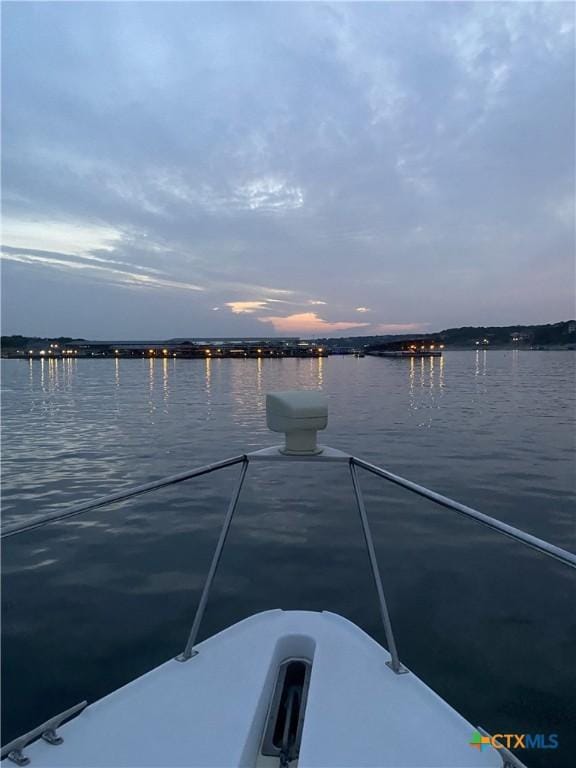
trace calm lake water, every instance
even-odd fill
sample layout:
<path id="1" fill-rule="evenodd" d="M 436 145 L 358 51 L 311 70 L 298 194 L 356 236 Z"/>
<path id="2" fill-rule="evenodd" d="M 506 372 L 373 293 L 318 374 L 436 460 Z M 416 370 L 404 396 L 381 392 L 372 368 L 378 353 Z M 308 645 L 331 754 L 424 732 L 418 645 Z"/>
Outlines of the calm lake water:
<path id="1" fill-rule="evenodd" d="M 3 514 L 5 523 L 279 442 L 265 426 L 265 392 L 279 389 L 318 388 L 329 394 L 330 418 L 321 442 L 347 450 L 568 549 L 575 550 L 575 353 L 523 351 L 448 352 L 443 359 L 412 360 L 341 357 L 311 360 L 137 360 L 3 361 Z M 92 701 L 179 652 L 183 647 L 237 471 L 232 469 L 7 540 L 3 549 L 3 743 L 82 699 Z M 575 663 L 574 571 L 363 472 L 361 477 L 402 661 L 472 722 L 494 733 L 559 733 L 560 750 L 521 753 L 528 766 L 573 766 Z M 343 614 L 384 641 L 348 473 L 336 466 L 252 465 L 208 606 L 202 637 L 256 611 L 274 607 L 330 610 Z"/>

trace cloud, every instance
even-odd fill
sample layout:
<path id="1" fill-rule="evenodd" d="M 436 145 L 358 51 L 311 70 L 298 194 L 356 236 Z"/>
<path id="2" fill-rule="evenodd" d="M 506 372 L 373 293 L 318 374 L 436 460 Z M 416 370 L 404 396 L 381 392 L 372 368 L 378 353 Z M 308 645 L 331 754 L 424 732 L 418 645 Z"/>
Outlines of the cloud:
<path id="1" fill-rule="evenodd" d="M 102 281 L 125 287 L 153 289 L 165 289 L 189 291 L 204 291 L 202 286 L 191 283 L 167 279 L 148 274 L 134 272 L 114 265 L 122 264 L 122 262 L 110 261 L 106 267 L 106 260 L 86 257 L 76 257 L 71 255 L 46 252 L 29 252 L 13 248 L 5 247 L 0 253 L 0 260 L 8 262 L 12 262 L 32 266 L 37 266 L 59 270 L 98 282 Z"/>
<path id="2" fill-rule="evenodd" d="M 95 250 L 105 250 L 112 251 L 117 243 L 123 238 L 123 233 L 114 227 L 77 221 L 64 221 L 45 218 L 34 220 L 5 216 L 2 222 L 2 245 L 17 248 L 48 250 L 77 253 Z"/>
<path id="3" fill-rule="evenodd" d="M 267 301 L 232 301 L 225 304 L 231 309 L 234 314 L 250 314 L 267 308 Z"/>
<path id="4" fill-rule="evenodd" d="M 305 312 L 286 316 L 258 317 L 261 322 L 271 323 L 277 332 L 287 334 L 317 334 L 319 335 L 368 326 L 370 323 L 363 323 L 344 321 L 339 321 L 333 322 L 322 319 L 314 312 Z"/>
<path id="5" fill-rule="evenodd" d="M 230 187 L 226 186 L 220 189 L 212 184 L 204 183 L 197 185 L 191 184 L 181 172 L 165 169 L 152 175 L 148 181 L 157 195 L 214 214 L 236 211 L 279 213 L 300 208 L 304 205 L 304 190 L 296 185 L 292 185 L 285 179 L 272 176 L 257 178 L 248 178 Z M 148 197 L 141 194 L 140 199 L 148 208 L 150 212 L 162 213 L 166 210 L 165 206 L 155 207 Z M 116 182 L 116 191 L 128 198 L 132 196 L 131 190 Z"/>
<path id="6" fill-rule="evenodd" d="M 302 189 L 296 186 L 290 186 L 283 180 L 271 177 L 266 177 L 247 182 L 236 189 L 237 200 L 240 206 L 253 210 L 288 210 L 300 208 L 304 203 L 304 194 Z"/>
<path id="7" fill-rule="evenodd" d="M 261 334 L 261 316 L 278 315 L 279 323 L 322 306 L 370 309 L 371 324 L 360 332 L 416 325 L 424 306 L 429 329 L 459 325 L 554 321 L 573 313 L 574 234 L 572 205 L 575 184 L 573 7 L 566 3 L 7 3 L 3 11 L 3 210 L 8 260 L 4 266 L 3 332 L 42 332 L 48 316 L 56 334 L 74 334 L 91 294 L 105 309 L 84 325 L 84 334 L 155 335 L 160 321 L 168 334 Z M 245 302 L 261 302 L 250 311 L 231 311 Z M 56 284 L 67 300 L 54 302 Z M 386 323 L 386 317 L 404 318 L 406 323 Z M 76 290 L 83 296 L 74 306 L 70 298 Z"/>
<path id="8" fill-rule="evenodd" d="M 267 295 L 266 302 L 276 302 L 281 303 L 287 301 L 282 299 L 274 299 L 267 297 L 268 294 L 289 296 L 296 294 L 292 289 L 270 287 L 242 281 L 233 281 L 221 280 L 220 285 L 224 290 L 243 292 L 249 292 L 256 295 Z"/>
<path id="9" fill-rule="evenodd" d="M 361 306 L 360 307 L 356 307 L 356 309 L 355 311 L 362 313 L 366 313 L 371 311 L 370 308 Z"/>

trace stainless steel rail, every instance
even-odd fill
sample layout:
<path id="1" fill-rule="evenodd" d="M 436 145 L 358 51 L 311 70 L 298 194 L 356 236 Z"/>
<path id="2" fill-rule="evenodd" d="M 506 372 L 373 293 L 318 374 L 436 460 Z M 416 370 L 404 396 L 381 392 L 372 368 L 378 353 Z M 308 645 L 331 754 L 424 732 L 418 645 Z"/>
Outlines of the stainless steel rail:
<path id="1" fill-rule="evenodd" d="M 91 502 L 75 506 L 61 513 L 57 512 L 51 513 L 35 518 L 5 526 L 0 533 L 0 538 L 4 538 L 36 529 L 45 525 L 78 516 L 110 504 L 123 501 L 166 487 L 228 467 L 245 461 L 245 456 L 241 455 L 179 474 L 166 477 L 153 482 L 130 488 L 120 492 L 99 498 Z"/>
<path id="2" fill-rule="evenodd" d="M 206 606 L 211 588 L 235 511 L 248 467 L 248 459 L 244 458 L 239 479 L 229 504 L 228 510 L 223 524 L 219 538 L 194 619 L 184 651 L 180 655 L 176 657 L 177 661 L 185 662 L 197 653 L 193 649 Z"/>
<path id="3" fill-rule="evenodd" d="M 468 517 L 490 528 L 567 565 L 576 568 L 576 555 L 570 552 L 478 511 L 392 473 L 358 458 L 352 456 L 351 463 L 406 489 L 438 504 Z"/>
<path id="4" fill-rule="evenodd" d="M 407 672 L 400 662 L 392 628 L 391 621 L 385 597 L 379 569 L 363 498 L 354 463 L 351 461 L 349 465 L 362 527 L 373 576 L 378 596 L 381 615 L 388 647 L 391 657 L 391 661 L 387 663 L 396 674 L 401 674 Z"/>
<path id="5" fill-rule="evenodd" d="M 572 567 L 576 567 L 576 555 L 505 523 L 363 460 L 325 447 L 326 455 L 296 458 L 312 462 L 333 461 L 348 462 L 361 523 L 373 577 L 377 591 L 380 611 L 391 659 L 389 665 L 395 673 L 400 674 L 406 671 L 400 661 L 396 645 L 362 493 L 356 468 L 359 467 L 444 507 L 448 508 L 561 562 Z M 295 460 L 274 449 L 266 449 L 255 454 L 241 455 L 139 486 L 74 507 L 61 513 L 52 513 L 4 528 L 2 538 L 33 530 L 50 523 L 68 519 L 116 502 L 122 501 L 231 466 L 242 464 L 240 475 L 229 505 L 184 651 L 176 658 L 180 661 L 186 661 L 196 655 L 194 647 L 216 573 L 243 485 L 249 463 L 252 458 L 262 461 Z"/>

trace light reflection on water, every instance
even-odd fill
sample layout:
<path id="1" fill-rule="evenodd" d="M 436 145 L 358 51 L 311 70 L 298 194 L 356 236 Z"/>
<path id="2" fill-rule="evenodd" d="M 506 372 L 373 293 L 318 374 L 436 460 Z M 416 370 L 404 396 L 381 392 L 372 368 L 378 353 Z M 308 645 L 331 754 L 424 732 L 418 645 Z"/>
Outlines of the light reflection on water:
<path id="1" fill-rule="evenodd" d="M 418 426 L 424 428 L 431 428 L 438 417 L 438 412 L 442 407 L 441 403 L 444 393 L 444 369 L 445 361 L 444 357 L 438 358 L 411 358 L 405 361 L 399 361 L 408 365 L 408 373 L 409 383 L 408 388 L 409 398 L 408 407 L 416 416 L 420 416 Z"/>
<path id="2" fill-rule="evenodd" d="M 420 480 L 440 483 L 443 489 L 481 504 L 478 491 L 493 489 L 493 458 L 506 481 L 493 490 L 518 497 L 539 488 L 542 493 L 571 493 L 570 462 L 574 443 L 571 425 L 573 413 L 573 357 L 568 353 L 477 352 L 453 353 L 438 359 L 383 360 L 350 358 L 275 360 L 260 359 L 184 361 L 160 359 L 93 361 L 76 359 L 4 362 L 4 385 L 13 391 L 4 400 L 4 510 L 7 515 L 26 514 L 29 502 L 37 509 L 43 493 L 50 485 L 54 504 L 78 500 L 79 491 L 88 495 L 189 467 L 195 457 L 213 459 L 244 448 L 270 444 L 277 440 L 265 427 L 264 396 L 268 390 L 302 387 L 325 389 L 331 397 L 330 425 L 326 440 L 407 472 L 416 471 Z M 530 453 L 530 484 L 514 487 L 513 470 L 526 474 L 526 453 Z M 547 534 L 546 509 L 528 521 Z M 450 464 L 458 456 L 457 472 Z M 495 363 L 490 373 L 488 357 Z"/>
<path id="3" fill-rule="evenodd" d="M 3 509 L 6 522 L 280 441 L 265 426 L 264 395 L 268 391 L 303 387 L 327 391 L 330 399 L 330 424 L 321 441 L 353 452 L 566 547 L 574 549 L 574 354 L 480 350 L 409 360 L 354 358 L 202 360 L 89 360 L 5 361 L 3 368 Z M 216 481 L 206 478 L 9 541 L 4 553 L 5 657 L 5 740 L 85 697 L 93 699 L 179 651 L 205 573 L 235 474 L 229 469 Z M 379 481 L 362 477 L 403 659 L 468 717 L 490 730 L 561 731 L 571 693 L 568 648 L 574 633 L 568 577 L 559 567 Z M 206 633 L 259 609 L 278 606 L 336 609 L 379 637 L 376 611 L 348 478 L 329 466 L 317 471 L 303 467 L 252 467 L 207 615 Z"/>

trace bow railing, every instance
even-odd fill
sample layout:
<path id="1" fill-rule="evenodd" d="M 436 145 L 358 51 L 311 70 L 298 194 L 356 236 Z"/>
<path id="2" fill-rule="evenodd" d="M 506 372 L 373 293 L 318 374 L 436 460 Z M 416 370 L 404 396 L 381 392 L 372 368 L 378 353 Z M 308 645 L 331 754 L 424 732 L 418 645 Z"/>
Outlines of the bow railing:
<path id="1" fill-rule="evenodd" d="M 388 649 L 391 659 L 388 664 L 397 675 L 406 671 L 400 661 L 370 527 L 360 484 L 358 468 L 390 482 L 470 519 L 570 567 L 576 568 L 576 555 L 497 519 L 361 459 L 332 448 L 322 447 L 321 453 L 301 456 L 287 455 L 278 446 L 234 457 L 135 487 L 57 512 L 53 512 L 6 525 L 0 535 L 5 538 L 31 531 L 47 525 L 71 519 L 98 509 L 167 487 L 229 467 L 240 465 L 240 473 L 230 501 L 185 647 L 176 660 L 184 662 L 196 655 L 195 645 L 210 593 L 250 463 L 273 461 L 318 463 L 333 462 L 348 465 L 373 579 L 377 593 L 380 612 Z"/>

